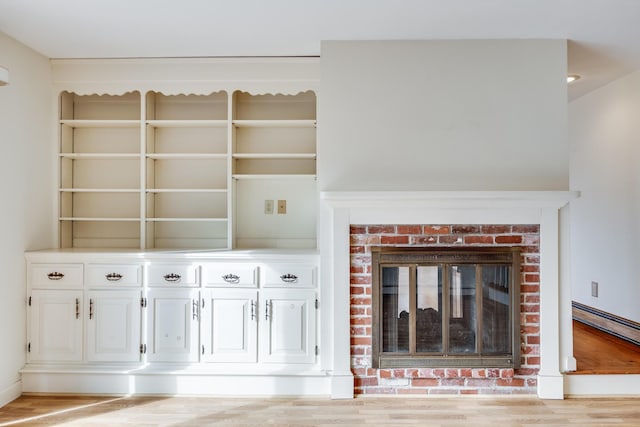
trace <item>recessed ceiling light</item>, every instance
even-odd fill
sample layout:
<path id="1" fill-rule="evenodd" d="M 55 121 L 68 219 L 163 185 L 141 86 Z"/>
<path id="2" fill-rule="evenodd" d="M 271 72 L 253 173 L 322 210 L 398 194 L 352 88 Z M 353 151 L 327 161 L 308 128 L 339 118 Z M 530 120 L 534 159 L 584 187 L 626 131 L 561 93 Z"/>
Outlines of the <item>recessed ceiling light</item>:
<path id="1" fill-rule="evenodd" d="M 571 83 L 576 81 L 580 79 L 581 77 L 581 76 L 574 74 L 572 75 L 568 75 L 567 78 L 567 83 Z"/>

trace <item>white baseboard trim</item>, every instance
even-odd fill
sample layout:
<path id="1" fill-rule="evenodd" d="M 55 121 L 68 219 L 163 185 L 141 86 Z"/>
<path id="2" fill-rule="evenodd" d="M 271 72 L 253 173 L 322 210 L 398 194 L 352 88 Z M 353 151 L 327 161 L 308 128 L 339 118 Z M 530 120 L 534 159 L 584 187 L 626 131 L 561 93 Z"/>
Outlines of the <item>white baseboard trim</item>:
<path id="1" fill-rule="evenodd" d="M 353 373 L 349 372 L 340 374 L 334 373 L 331 378 L 332 383 L 331 388 L 331 399 L 352 399 L 354 396 L 354 378 Z"/>
<path id="2" fill-rule="evenodd" d="M 564 384 L 562 375 L 538 375 L 537 382 L 538 382 L 537 391 L 538 397 L 542 399 L 564 399 Z"/>
<path id="3" fill-rule="evenodd" d="M 256 397 L 285 396 L 307 396 L 326 397 L 331 395 L 331 376 L 322 375 L 226 375 L 204 374 L 199 375 L 175 373 L 159 374 L 135 374 L 84 372 L 65 373 L 57 372 L 22 372 L 22 392 L 27 393 L 63 393 L 119 395 L 184 395 L 207 396 L 251 396 Z"/>
<path id="4" fill-rule="evenodd" d="M 18 381 L 3 390 L 0 390 L 0 407 L 2 407 L 21 396 L 22 392 L 22 381 Z"/>
<path id="5" fill-rule="evenodd" d="M 564 379 L 565 383 L 565 393 L 567 396 L 576 397 L 582 396 L 597 397 L 605 396 L 609 397 L 616 396 L 640 396 L 640 375 L 566 375 Z"/>

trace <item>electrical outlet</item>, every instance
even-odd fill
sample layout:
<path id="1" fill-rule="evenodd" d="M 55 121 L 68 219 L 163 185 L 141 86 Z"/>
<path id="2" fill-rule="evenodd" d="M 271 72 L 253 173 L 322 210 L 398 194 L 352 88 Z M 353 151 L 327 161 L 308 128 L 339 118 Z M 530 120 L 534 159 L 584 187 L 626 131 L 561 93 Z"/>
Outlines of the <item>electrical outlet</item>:
<path id="1" fill-rule="evenodd" d="M 599 286 L 598 282 L 594 281 L 592 281 L 591 284 L 591 293 L 592 297 L 598 297 L 598 286 Z"/>
<path id="2" fill-rule="evenodd" d="M 272 200 L 265 200 L 264 203 L 264 214 L 273 214 L 274 212 L 274 201 Z"/>
<path id="3" fill-rule="evenodd" d="M 278 200 L 277 211 L 278 214 L 286 214 L 287 207 L 287 203 L 286 200 Z"/>

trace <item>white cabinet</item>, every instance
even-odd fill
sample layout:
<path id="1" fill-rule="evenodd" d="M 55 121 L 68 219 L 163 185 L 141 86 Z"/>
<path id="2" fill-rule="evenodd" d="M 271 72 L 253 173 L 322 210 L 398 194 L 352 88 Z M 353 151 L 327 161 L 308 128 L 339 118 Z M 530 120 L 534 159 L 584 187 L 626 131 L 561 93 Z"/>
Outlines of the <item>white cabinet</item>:
<path id="1" fill-rule="evenodd" d="M 81 290 L 33 290 L 29 298 L 30 311 L 29 332 L 29 362 L 48 362 L 52 361 L 65 362 L 78 362 L 82 360 L 83 328 L 82 312 L 83 302 L 83 295 Z"/>
<path id="2" fill-rule="evenodd" d="M 201 330 L 202 342 L 202 360 L 208 362 L 257 362 L 258 294 L 257 290 L 243 289 L 210 289 L 203 291 L 203 304 Z"/>
<path id="3" fill-rule="evenodd" d="M 249 385 L 262 384 L 253 391 L 262 394 L 273 393 L 276 378 L 286 378 L 282 393 L 296 393 L 313 383 L 327 381 L 317 353 L 317 253 L 292 251 L 214 251 L 205 253 L 197 251 L 101 251 L 54 250 L 27 253 L 28 301 L 28 346 L 27 363 L 21 372 L 25 377 L 25 390 L 35 392 L 153 393 L 241 393 Z"/>
<path id="4" fill-rule="evenodd" d="M 154 290 L 149 290 L 147 298 L 148 302 L 147 307 L 148 324 L 147 339 L 147 360 L 158 362 L 197 362 L 199 358 L 199 335 L 200 297 L 198 290 Z"/>
<path id="5" fill-rule="evenodd" d="M 123 291 L 113 290 L 95 290 L 88 293 L 86 348 L 87 361 L 94 361 L 134 362 L 140 360 L 141 297 L 140 291 L 132 290 Z"/>
<path id="6" fill-rule="evenodd" d="M 260 305 L 263 309 L 263 316 L 261 320 L 260 336 L 261 348 L 260 356 L 262 362 L 277 363 L 314 363 L 316 355 L 316 295 L 314 290 L 269 289 L 262 291 Z"/>

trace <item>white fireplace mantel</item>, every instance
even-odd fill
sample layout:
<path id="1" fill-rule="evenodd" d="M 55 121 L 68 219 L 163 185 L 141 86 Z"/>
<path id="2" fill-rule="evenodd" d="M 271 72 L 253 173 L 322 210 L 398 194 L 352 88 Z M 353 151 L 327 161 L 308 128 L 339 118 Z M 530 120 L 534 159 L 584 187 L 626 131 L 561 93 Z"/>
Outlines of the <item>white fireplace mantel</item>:
<path id="1" fill-rule="evenodd" d="M 322 261 L 321 284 L 325 310 L 322 314 L 323 330 L 322 341 L 332 344 L 324 347 L 323 359 L 328 361 L 327 367 L 332 371 L 333 383 L 332 394 L 333 398 L 345 398 L 353 396 L 353 376 L 350 370 L 350 338 L 349 283 L 350 277 L 349 230 L 350 224 L 540 224 L 540 370 L 538 376 L 538 394 L 539 398 L 564 399 L 563 371 L 573 366 L 570 300 L 569 283 L 567 277 L 569 263 L 568 254 L 560 246 L 568 241 L 568 230 L 560 228 L 560 210 L 572 200 L 580 196 L 578 192 L 564 191 L 328 191 L 321 193 L 320 248 Z"/>

